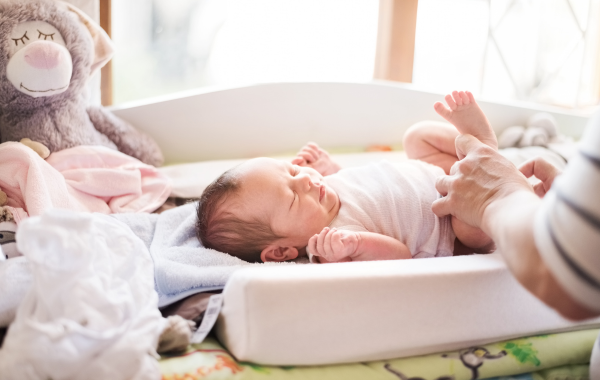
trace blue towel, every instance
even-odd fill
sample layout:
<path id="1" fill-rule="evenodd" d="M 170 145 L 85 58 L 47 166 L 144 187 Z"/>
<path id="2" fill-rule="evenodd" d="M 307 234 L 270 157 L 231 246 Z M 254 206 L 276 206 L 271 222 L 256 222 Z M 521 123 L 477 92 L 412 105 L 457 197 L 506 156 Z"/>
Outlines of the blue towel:
<path id="1" fill-rule="evenodd" d="M 236 270 L 253 265 L 261 265 L 249 263 L 227 254 L 203 247 L 200 243 L 195 234 L 196 212 L 197 202 L 171 209 L 160 214 L 116 214 L 110 215 L 128 225 L 131 229 L 148 247 L 155 266 L 155 287 L 159 297 L 159 307 L 163 307 L 193 294 L 200 292 L 222 289 L 230 275 Z"/>

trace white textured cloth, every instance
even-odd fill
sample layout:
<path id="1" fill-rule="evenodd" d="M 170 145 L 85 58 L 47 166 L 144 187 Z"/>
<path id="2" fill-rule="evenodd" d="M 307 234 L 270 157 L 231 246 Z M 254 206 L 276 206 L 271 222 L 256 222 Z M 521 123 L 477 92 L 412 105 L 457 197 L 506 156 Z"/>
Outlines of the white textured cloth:
<path id="1" fill-rule="evenodd" d="M 12 258 L 8 260 L 0 261 L 0 327 L 6 327 L 14 320 L 17 307 L 24 297 L 27 291 L 30 287 L 33 280 L 30 266 L 25 257 L 21 256 L 20 257 Z"/>
<path id="2" fill-rule="evenodd" d="M 0 379 L 135 379 L 160 379 L 160 372 L 155 357 L 158 338 L 165 324 L 157 307 L 157 295 L 154 289 L 152 260 L 146 247 L 124 224 L 106 215 L 74 212 L 63 210 L 51 210 L 39 217 L 30 217 L 22 223 L 17 233 L 18 247 L 28 261 L 33 277 L 32 284 L 17 310 L 16 319 L 10 327 L 0 353 Z M 14 263 L 21 258 L 7 260 Z"/>
<path id="3" fill-rule="evenodd" d="M 341 202 L 340 211 L 329 227 L 357 231 L 367 231 L 393 237 L 406 245 L 414 258 L 452 256 L 455 236 L 452 230 L 449 217 L 439 218 L 431 210 L 432 203 L 439 195 L 435 188 L 436 178 L 445 174 L 441 168 L 416 160 L 409 160 L 402 163 L 391 163 L 387 161 L 341 170 L 336 174 L 325 177 L 325 183 L 337 192 Z"/>

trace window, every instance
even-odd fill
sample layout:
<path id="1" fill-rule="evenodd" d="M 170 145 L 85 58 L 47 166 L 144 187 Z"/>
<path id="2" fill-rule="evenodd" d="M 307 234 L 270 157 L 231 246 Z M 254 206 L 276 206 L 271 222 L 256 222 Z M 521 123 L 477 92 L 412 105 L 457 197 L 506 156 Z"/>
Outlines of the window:
<path id="1" fill-rule="evenodd" d="M 233 0 L 229 1 L 219 0 L 129 0 L 112 2 L 112 36 L 117 48 L 114 60 L 114 98 L 117 103 L 210 85 L 236 85 L 264 82 L 297 81 L 367 81 L 372 78 L 377 36 L 378 0 Z"/>
<path id="2" fill-rule="evenodd" d="M 451 0 L 420 0 L 418 9 L 413 79 L 413 83 L 418 86 L 444 92 L 454 89 L 468 89 L 489 99 L 502 100 L 513 99 L 536 102 L 571 108 L 585 108 L 597 104 L 600 93 L 599 77 L 600 71 L 599 29 L 600 9 L 598 0 Z"/>
<path id="3" fill-rule="evenodd" d="M 252 83 L 298 81 L 369 81 L 374 77 L 410 81 L 418 88 L 443 93 L 456 89 L 469 89 L 478 96 L 492 100 L 520 100 L 581 109 L 589 108 L 598 102 L 600 95 L 600 0 L 234 0 L 129 0 L 112 2 L 112 36 L 117 48 L 113 66 L 115 104 L 210 85 L 234 86 Z M 401 42 L 382 55 L 379 46 L 386 36 L 381 27 L 390 23 L 383 30 Z M 399 61 L 406 66 L 392 74 Z M 395 12 L 394 17 L 386 17 L 385 12 Z M 380 75 L 383 66 L 389 74 Z"/>

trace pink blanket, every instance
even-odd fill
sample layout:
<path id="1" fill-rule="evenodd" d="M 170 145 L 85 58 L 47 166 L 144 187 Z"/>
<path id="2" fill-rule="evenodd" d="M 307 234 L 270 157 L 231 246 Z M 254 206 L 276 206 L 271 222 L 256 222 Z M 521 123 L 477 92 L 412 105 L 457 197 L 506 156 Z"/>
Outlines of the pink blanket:
<path id="1" fill-rule="evenodd" d="M 14 142 L 0 143 L 0 187 L 8 196 L 7 205 L 13 213 L 17 223 L 28 216 L 40 215 L 47 208 L 61 208 L 73 210 L 105 213 L 150 212 L 161 206 L 169 195 L 171 190 L 169 179 L 156 169 L 120 152 L 102 146 L 80 146 L 53 153 L 45 160 L 38 156 L 34 151 L 22 144 Z"/>

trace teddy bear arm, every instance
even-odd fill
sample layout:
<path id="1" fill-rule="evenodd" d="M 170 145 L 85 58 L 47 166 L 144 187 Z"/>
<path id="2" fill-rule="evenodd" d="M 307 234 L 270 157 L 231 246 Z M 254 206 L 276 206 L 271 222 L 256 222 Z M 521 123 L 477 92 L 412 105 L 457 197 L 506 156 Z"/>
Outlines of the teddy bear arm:
<path id="1" fill-rule="evenodd" d="M 164 161 L 162 153 L 156 142 L 149 136 L 136 129 L 128 123 L 101 107 L 89 107 L 87 110 L 90 119 L 96 130 L 108 137 L 117 147 L 119 151 L 136 158 L 145 163 L 156 166 L 160 166 Z"/>

